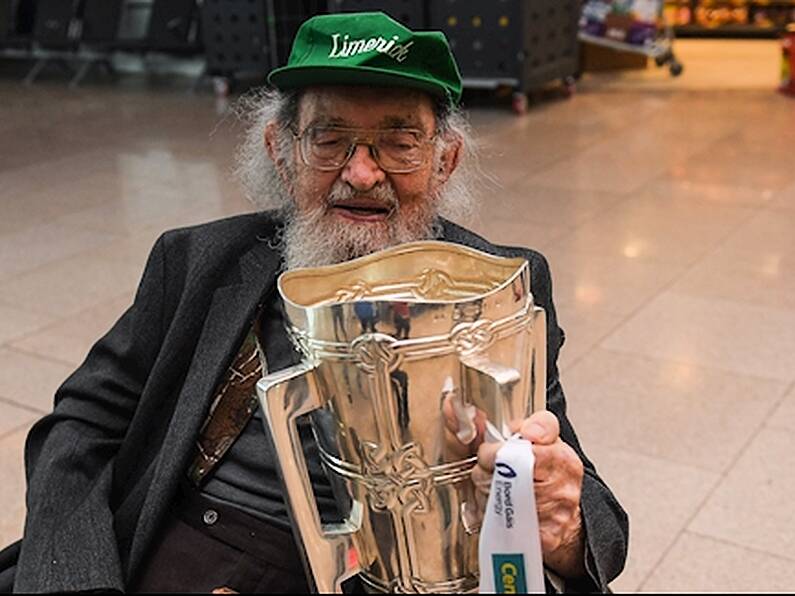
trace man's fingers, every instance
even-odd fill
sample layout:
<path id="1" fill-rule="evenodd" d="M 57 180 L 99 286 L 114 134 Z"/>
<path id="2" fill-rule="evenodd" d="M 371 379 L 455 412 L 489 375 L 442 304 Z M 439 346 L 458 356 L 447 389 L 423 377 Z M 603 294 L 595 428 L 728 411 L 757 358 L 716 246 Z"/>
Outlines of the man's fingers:
<path id="1" fill-rule="evenodd" d="M 560 431 L 559 423 L 557 417 L 549 411 L 539 411 L 534 413 L 527 419 L 523 422 L 520 432 L 522 437 L 530 441 L 535 444 L 546 445 L 550 445 L 557 441 Z"/>
<path id="2" fill-rule="evenodd" d="M 534 470 L 534 481 L 539 482 L 544 482 L 555 477 L 573 479 L 577 484 L 581 483 L 583 472 L 583 464 L 573 449 L 562 441 L 558 441 L 553 445 L 532 445 L 535 459 Z"/>
<path id="3" fill-rule="evenodd" d="M 478 450 L 478 466 L 488 472 L 493 472 L 496 458 L 498 452 L 503 443 L 483 443 Z"/>

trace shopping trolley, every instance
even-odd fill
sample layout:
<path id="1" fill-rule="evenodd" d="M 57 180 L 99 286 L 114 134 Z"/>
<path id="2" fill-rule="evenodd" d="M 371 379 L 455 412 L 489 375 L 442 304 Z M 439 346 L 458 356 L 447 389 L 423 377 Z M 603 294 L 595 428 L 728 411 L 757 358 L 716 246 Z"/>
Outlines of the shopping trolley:
<path id="1" fill-rule="evenodd" d="M 664 10 L 664 0 L 586 0 L 583 4 L 579 36 L 580 41 L 620 51 L 644 55 L 653 59 L 658 67 L 667 66 L 672 76 L 679 76 L 683 71 L 683 65 L 677 59 L 674 53 L 674 33 L 672 24 L 666 21 Z"/>

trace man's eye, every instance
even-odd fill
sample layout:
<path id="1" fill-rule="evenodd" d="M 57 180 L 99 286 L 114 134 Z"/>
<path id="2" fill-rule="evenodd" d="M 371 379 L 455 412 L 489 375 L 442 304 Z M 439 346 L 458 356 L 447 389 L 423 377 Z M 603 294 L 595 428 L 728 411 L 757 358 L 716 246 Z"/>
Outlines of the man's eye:
<path id="1" fill-rule="evenodd" d="M 321 135 L 313 139 L 314 144 L 320 147 L 329 148 L 344 145 L 346 141 L 344 137 L 333 135 Z"/>
<path id="2" fill-rule="evenodd" d="M 416 148 L 418 144 L 415 139 L 402 136 L 396 137 L 385 137 L 382 141 L 385 146 L 393 149 L 404 150 L 410 150 Z"/>

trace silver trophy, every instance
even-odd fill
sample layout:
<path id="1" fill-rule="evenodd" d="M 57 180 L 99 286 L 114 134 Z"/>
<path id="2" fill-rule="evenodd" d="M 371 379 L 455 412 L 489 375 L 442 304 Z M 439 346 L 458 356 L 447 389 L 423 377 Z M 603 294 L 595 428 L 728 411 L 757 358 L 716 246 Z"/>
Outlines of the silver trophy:
<path id="1" fill-rule="evenodd" d="M 301 364 L 261 378 L 256 388 L 274 444 L 292 520 L 315 587 L 320 592 L 339 591 L 341 582 L 358 573 L 368 589 L 381 592 L 464 592 L 478 589 L 478 546 L 480 518 L 471 476 L 480 443 L 509 436 L 514 424 L 546 404 L 546 323 L 544 310 L 534 305 L 526 259 L 497 257 L 458 245 L 440 242 L 409 243 L 339 265 L 286 272 L 278 280 L 292 338 L 305 357 Z M 308 414 L 322 460 L 347 519 L 343 524 L 321 525 L 298 433 L 298 419 Z"/>

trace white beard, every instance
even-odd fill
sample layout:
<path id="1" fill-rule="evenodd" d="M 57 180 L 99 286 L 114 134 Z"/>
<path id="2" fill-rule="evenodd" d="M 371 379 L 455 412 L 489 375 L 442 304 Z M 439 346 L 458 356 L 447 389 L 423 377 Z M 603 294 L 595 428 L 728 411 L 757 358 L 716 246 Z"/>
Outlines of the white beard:
<path id="1" fill-rule="evenodd" d="M 356 193 L 349 185 L 339 180 L 333 186 L 325 203 L 309 211 L 298 212 L 294 206 L 287 215 L 283 241 L 285 264 L 287 269 L 324 266 L 342 262 L 403 243 L 434 238 L 438 232 L 436 201 L 432 199 L 424 203 L 422 207 L 409 214 L 402 213 L 398 207 L 398 197 L 391 185 L 386 182 L 367 192 L 367 196 L 381 201 L 384 205 L 392 208 L 392 212 L 385 221 L 362 223 L 341 220 L 331 214 L 330 209 L 334 204 L 354 197 Z"/>

